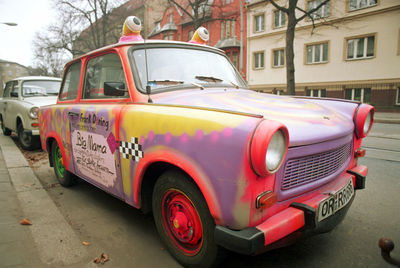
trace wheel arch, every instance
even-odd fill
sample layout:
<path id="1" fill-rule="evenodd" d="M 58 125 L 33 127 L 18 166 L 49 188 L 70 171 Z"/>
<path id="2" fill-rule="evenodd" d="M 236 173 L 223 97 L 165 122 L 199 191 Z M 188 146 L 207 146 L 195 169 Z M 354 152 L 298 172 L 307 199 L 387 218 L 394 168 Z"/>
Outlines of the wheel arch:
<path id="1" fill-rule="evenodd" d="M 146 213 L 150 212 L 152 208 L 152 195 L 155 183 L 163 173 L 169 170 L 175 170 L 184 174 L 189 178 L 194 185 L 198 188 L 204 199 L 210 212 L 213 217 L 216 224 L 222 223 L 222 215 L 218 204 L 217 197 L 209 182 L 208 177 L 201 171 L 184 158 L 173 153 L 165 153 L 159 154 L 163 156 L 162 159 L 145 163 L 144 158 L 139 165 L 144 167 L 137 169 L 142 171 L 135 180 L 134 188 L 135 198 L 135 203 L 139 204 L 142 211 Z"/>

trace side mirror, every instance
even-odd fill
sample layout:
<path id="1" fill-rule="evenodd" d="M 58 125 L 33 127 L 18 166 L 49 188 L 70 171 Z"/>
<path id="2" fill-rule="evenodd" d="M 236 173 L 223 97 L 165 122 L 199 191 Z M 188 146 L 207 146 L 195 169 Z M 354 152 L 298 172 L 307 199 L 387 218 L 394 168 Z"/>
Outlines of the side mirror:
<path id="1" fill-rule="evenodd" d="M 125 84 L 122 82 L 104 82 L 104 95 L 107 96 L 124 96 L 127 91 L 125 88 Z"/>
<path id="2" fill-rule="evenodd" d="M 17 99 L 18 95 L 18 92 L 11 92 L 10 95 L 12 97 L 16 97 Z"/>

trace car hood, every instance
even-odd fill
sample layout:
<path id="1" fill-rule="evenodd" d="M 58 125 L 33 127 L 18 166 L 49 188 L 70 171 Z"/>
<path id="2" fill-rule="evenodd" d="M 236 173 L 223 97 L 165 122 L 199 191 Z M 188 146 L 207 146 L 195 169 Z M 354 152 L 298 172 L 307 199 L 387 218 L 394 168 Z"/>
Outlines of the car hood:
<path id="1" fill-rule="evenodd" d="M 247 90 L 232 90 L 206 89 L 204 90 L 193 90 L 177 92 L 177 91 L 158 94 L 152 96 L 154 103 L 173 105 L 180 105 L 231 111 L 237 113 L 242 113 L 262 115 L 264 118 L 278 121 L 286 125 L 289 131 L 290 141 L 290 146 L 298 146 L 317 143 L 338 138 L 348 135 L 354 131 L 354 124 L 352 119 L 354 108 L 341 110 L 332 108 L 330 101 L 326 101 L 328 105 L 323 105 L 324 101 L 316 103 L 311 100 L 297 98 L 286 96 L 280 96 Z"/>
<path id="2" fill-rule="evenodd" d="M 57 101 L 57 96 L 42 96 L 40 97 L 32 97 L 24 98 L 24 102 L 25 102 L 31 105 L 39 107 L 48 105 L 55 104 Z"/>

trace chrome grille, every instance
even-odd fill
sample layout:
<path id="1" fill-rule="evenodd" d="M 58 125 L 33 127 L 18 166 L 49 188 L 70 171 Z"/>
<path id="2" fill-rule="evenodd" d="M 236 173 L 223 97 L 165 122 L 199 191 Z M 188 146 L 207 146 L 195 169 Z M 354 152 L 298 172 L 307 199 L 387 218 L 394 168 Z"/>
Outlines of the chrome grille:
<path id="1" fill-rule="evenodd" d="M 326 177 L 333 174 L 344 165 L 351 155 L 351 142 L 336 148 L 336 149 L 320 153 L 299 158 L 290 159 L 286 162 L 283 180 L 281 186 L 281 190 L 286 190 L 300 186 Z"/>

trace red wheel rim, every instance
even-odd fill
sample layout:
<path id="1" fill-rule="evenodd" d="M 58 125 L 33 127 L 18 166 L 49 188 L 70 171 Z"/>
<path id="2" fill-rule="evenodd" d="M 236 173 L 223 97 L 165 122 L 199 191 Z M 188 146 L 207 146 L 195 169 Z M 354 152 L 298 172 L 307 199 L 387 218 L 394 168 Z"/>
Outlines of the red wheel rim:
<path id="1" fill-rule="evenodd" d="M 203 241 L 202 237 L 203 233 L 201 221 L 197 211 L 195 207 L 189 198 L 185 194 L 178 190 L 170 188 L 164 196 L 162 203 L 162 216 L 163 224 L 173 244 L 186 255 L 191 256 L 196 255 L 201 249 Z"/>

